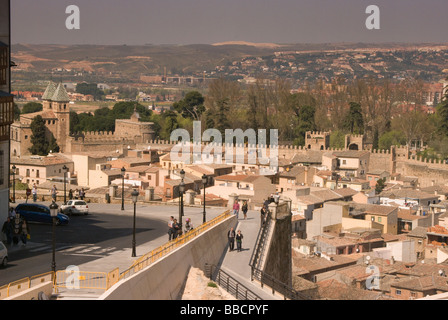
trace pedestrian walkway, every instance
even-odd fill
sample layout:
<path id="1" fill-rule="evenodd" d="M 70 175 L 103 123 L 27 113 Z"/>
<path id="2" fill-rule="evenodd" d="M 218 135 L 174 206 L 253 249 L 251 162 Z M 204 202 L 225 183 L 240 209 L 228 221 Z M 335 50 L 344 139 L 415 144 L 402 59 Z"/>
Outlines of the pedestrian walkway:
<path id="1" fill-rule="evenodd" d="M 246 221 L 241 213 L 235 230 L 241 230 L 244 237 L 241 252 L 235 250 L 231 252 L 227 252 L 220 267 L 226 272 L 262 298 L 268 300 L 281 299 L 251 281 L 251 271 L 249 263 L 257 237 L 260 225 L 260 220 L 257 211 L 249 211 Z M 120 272 L 122 272 L 129 268 L 135 260 L 147 253 L 159 247 L 168 241 L 168 234 L 143 244 L 136 244 L 137 257 L 131 257 L 131 247 L 125 249 L 112 251 L 106 256 L 78 266 L 80 271 L 99 272 L 109 272 L 118 267 Z M 139 213 L 153 219 L 159 219 L 168 222 L 169 217 L 172 215 L 176 217 L 179 209 L 175 206 L 161 206 L 143 205 L 139 207 Z M 60 289 L 57 300 L 96 299 L 105 291 L 91 289 L 79 290 L 68 290 Z M 192 220 L 193 226 L 199 226 L 202 222 L 202 215 L 203 209 L 196 207 L 185 207 L 185 218 L 188 217 Z M 210 220 L 224 212 L 227 208 L 217 207 L 207 208 L 207 220 Z M 119 206 L 110 205 L 107 209 L 107 213 L 124 214 L 129 214 L 131 210 L 130 208 L 124 211 L 120 210 Z M 92 210 L 95 210 L 95 204 L 90 204 Z M 222 236 L 227 238 L 227 233 Z"/>

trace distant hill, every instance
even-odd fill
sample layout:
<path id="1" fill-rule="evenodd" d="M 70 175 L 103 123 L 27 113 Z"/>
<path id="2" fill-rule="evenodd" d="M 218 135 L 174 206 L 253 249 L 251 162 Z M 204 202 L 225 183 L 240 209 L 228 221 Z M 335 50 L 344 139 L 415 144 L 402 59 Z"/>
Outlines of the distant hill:
<path id="1" fill-rule="evenodd" d="M 44 45 L 16 44 L 12 46 L 12 59 L 19 66 L 13 69 L 18 79 L 38 78 L 55 71 L 63 69 L 68 70 L 74 74 L 79 73 L 94 75 L 106 82 L 109 78 L 113 78 L 117 81 L 128 81 L 132 79 L 139 79 L 140 75 L 163 75 L 166 71 L 166 75 L 199 75 L 205 71 L 210 72 L 215 70 L 217 66 L 229 66 L 245 59 L 253 57 L 265 60 L 273 71 L 275 54 L 279 52 L 294 54 L 309 54 L 311 61 L 326 59 L 324 53 L 341 54 L 348 52 L 365 52 L 369 53 L 394 50 L 403 51 L 436 50 L 448 50 L 448 46 L 444 44 L 408 44 L 392 43 L 376 44 L 354 43 L 298 44 L 253 43 L 237 41 L 211 44 L 171 45 L 142 45 L 138 46 L 118 45 Z M 432 73 L 437 73 L 437 69 L 440 62 L 429 64 L 434 66 Z M 363 69 L 356 64 L 351 66 L 354 71 Z M 313 66 L 307 62 L 308 72 L 313 72 Z M 319 62 L 315 64 L 315 69 L 319 69 Z M 296 79 L 305 79 L 299 74 Z M 276 73 L 282 77 L 284 73 Z M 329 60 L 328 67 L 332 68 Z M 254 74 L 245 74 L 251 76 Z"/>

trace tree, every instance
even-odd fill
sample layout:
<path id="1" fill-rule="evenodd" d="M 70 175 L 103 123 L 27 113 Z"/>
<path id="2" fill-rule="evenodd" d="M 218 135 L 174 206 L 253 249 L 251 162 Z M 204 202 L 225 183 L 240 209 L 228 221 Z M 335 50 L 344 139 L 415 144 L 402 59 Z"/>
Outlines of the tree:
<path id="1" fill-rule="evenodd" d="M 204 113 L 205 109 L 204 103 L 205 99 L 202 94 L 197 91 L 189 91 L 183 99 L 173 104 L 174 109 L 185 118 L 190 118 L 196 121 L 200 120 L 203 113 Z"/>
<path id="2" fill-rule="evenodd" d="M 402 131 L 396 130 L 391 130 L 393 131 L 386 132 L 381 135 L 378 142 L 378 148 L 384 150 L 389 150 L 393 145 L 398 146 L 405 145 L 406 143 L 406 138 Z"/>
<path id="3" fill-rule="evenodd" d="M 34 155 L 48 155 L 48 142 L 46 139 L 45 134 L 46 130 L 45 123 L 42 117 L 39 115 L 32 120 L 30 127 L 32 132 L 31 139 L 32 146 L 28 149 Z"/>
<path id="4" fill-rule="evenodd" d="M 349 111 L 344 120 L 344 129 L 348 131 L 353 134 L 360 134 L 364 133 L 364 123 L 363 118 L 362 109 L 360 104 L 356 102 L 350 102 L 350 107 Z"/>
<path id="5" fill-rule="evenodd" d="M 376 184 L 375 189 L 376 194 L 377 194 L 381 193 L 386 186 L 385 183 L 386 179 L 384 178 L 380 179 L 379 179 Z"/>
<path id="6" fill-rule="evenodd" d="M 82 82 L 84 83 L 78 83 L 76 87 L 76 92 L 86 95 L 91 95 L 93 96 L 95 100 L 99 100 L 103 99 L 104 95 L 104 92 L 100 89 L 98 87 L 96 83 L 86 83 Z"/>
<path id="7" fill-rule="evenodd" d="M 42 117 L 38 114 L 33 120 L 30 125 L 32 133 L 31 140 L 32 145 L 28 150 L 34 155 L 39 155 L 43 156 L 48 155 L 49 151 L 55 152 L 59 152 L 59 147 L 57 144 L 56 140 L 52 134 L 51 135 L 50 141 L 47 140 L 46 135 L 46 130 L 45 123 Z"/>
<path id="8" fill-rule="evenodd" d="M 36 112 L 44 110 L 43 109 L 43 107 L 41 103 L 33 102 L 27 102 L 22 108 L 22 109 L 21 113 L 23 114 L 32 113 Z"/>
<path id="9" fill-rule="evenodd" d="M 303 146 L 305 143 L 305 136 L 307 131 L 315 131 L 316 127 L 314 120 L 315 116 L 315 107 L 307 105 L 304 105 L 299 109 L 297 114 L 298 124 L 295 129 L 296 137 L 293 144 Z"/>
<path id="10" fill-rule="evenodd" d="M 180 127 L 177 120 L 177 116 L 176 112 L 172 111 L 167 111 L 162 114 L 162 118 L 163 122 L 161 127 L 160 134 L 161 138 L 166 140 L 170 140 L 171 132 Z"/>

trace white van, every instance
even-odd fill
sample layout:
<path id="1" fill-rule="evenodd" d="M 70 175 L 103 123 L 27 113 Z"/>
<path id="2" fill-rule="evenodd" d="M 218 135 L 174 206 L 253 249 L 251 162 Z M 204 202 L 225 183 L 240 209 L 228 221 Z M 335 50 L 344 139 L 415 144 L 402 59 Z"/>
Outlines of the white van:
<path id="1" fill-rule="evenodd" d="M 8 253 L 7 249 L 3 243 L 4 242 L 0 241 L 0 266 L 2 267 L 6 267 L 8 262 Z"/>

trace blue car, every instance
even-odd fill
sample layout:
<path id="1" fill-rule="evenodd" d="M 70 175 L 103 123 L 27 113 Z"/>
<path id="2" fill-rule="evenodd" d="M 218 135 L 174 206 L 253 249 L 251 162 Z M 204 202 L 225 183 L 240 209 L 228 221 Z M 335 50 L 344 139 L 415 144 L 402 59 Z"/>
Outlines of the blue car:
<path id="1" fill-rule="evenodd" d="M 53 223 L 49 207 L 44 205 L 39 204 L 27 203 L 23 203 L 16 206 L 15 210 L 17 214 L 19 214 L 28 222 Z M 58 212 L 56 219 L 56 225 L 64 225 L 68 224 L 70 218 L 66 215 Z"/>

